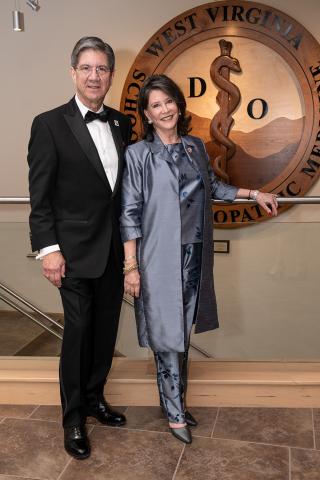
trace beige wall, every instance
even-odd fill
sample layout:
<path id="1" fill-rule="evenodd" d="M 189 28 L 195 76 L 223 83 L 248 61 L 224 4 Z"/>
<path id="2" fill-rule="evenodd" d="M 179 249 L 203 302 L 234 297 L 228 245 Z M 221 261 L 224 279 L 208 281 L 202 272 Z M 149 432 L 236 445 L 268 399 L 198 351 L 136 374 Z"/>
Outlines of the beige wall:
<path id="1" fill-rule="evenodd" d="M 193 0 L 131 0 L 40 0 L 41 8 L 36 14 L 20 0 L 20 5 L 25 15 L 25 33 L 12 32 L 11 12 L 14 4 L 13 0 L 2 0 L 0 20 L 1 44 L 0 54 L 1 74 L 0 102 L 1 108 L 1 159 L 0 196 L 28 196 L 26 153 L 31 122 L 34 115 L 63 103 L 73 95 L 73 89 L 69 74 L 69 54 L 76 40 L 87 34 L 101 36 L 114 47 L 117 60 L 116 76 L 108 101 L 111 106 L 118 107 L 125 77 L 136 55 L 150 36 L 174 16 L 204 2 Z M 319 257 L 316 240 L 319 232 L 320 206 L 300 206 L 281 216 L 274 222 L 238 230 L 218 230 L 215 238 L 231 239 L 231 255 L 217 256 L 215 271 L 222 327 L 218 333 L 194 337 L 197 342 L 220 357 L 245 357 L 248 350 L 253 356 L 298 357 L 316 357 L 318 332 L 315 320 L 318 316 L 317 295 L 311 286 L 318 283 Z M 8 225 L 13 222 L 27 222 L 28 207 L 0 206 L 0 278 L 31 298 L 46 311 L 61 311 L 59 296 L 40 276 L 40 265 L 24 257 L 29 250 L 27 234 L 28 228 L 25 223 Z M 320 0 L 266 0 L 266 3 L 290 15 L 301 22 L 320 43 Z M 320 182 L 309 194 L 320 195 Z M 294 259 L 299 257 L 299 269 Z M 130 326 L 135 327 L 131 317 Z"/>
<path id="2" fill-rule="evenodd" d="M 205 2 L 193 0 L 164 0 L 160 2 L 153 0 L 40 0 L 42 7 L 36 14 L 26 6 L 24 0 L 19 0 L 25 15 L 25 32 L 13 32 L 12 28 L 11 11 L 14 4 L 13 0 L 1 0 L 0 28 L 1 36 L 0 60 L 2 68 L 0 97 L 2 114 L 1 123 L 1 166 L 0 195 L 26 195 L 28 191 L 27 184 L 26 150 L 32 118 L 38 113 L 63 103 L 73 95 L 73 87 L 68 74 L 70 52 L 76 40 L 87 34 L 97 35 L 107 40 L 114 47 L 117 59 L 117 70 L 114 84 L 109 97 L 110 106 L 118 107 L 125 77 L 136 55 L 153 33 L 173 17 L 190 8 Z M 320 5 L 319 0 L 268 0 L 267 3 L 296 18 L 320 41 L 320 29 L 319 25 Z"/>

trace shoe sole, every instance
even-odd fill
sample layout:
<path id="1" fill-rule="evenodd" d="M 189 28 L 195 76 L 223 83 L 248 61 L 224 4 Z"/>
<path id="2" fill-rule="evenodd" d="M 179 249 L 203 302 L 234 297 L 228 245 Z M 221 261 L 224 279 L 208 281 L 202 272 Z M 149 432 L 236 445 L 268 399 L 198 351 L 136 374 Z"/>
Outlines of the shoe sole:
<path id="1" fill-rule="evenodd" d="M 115 427 L 120 426 L 118 427 L 125 425 L 126 423 L 126 421 L 118 422 L 114 423 L 110 422 L 103 422 L 96 416 L 92 414 L 88 414 L 88 416 L 94 418 L 100 423 L 103 425 Z"/>
<path id="2" fill-rule="evenodd" d="M 72 453 L 66 449 L 65 450 L 68 454 L 69 455 L 74 458 L 78 460 L 84 460 L 88 458 L 90 456 L 91 452 L 87 453 L 89 454 L 81 455 L 77 455 L 73 453 Z"/>
<path id="3" fill-rule="evenodd" d="M 114 427 L 120 427 L 126 424 L 125 420 L 124 422 L 116 423 L 115 424 L 111 423 L 105 423 L 99 422 L 102 423 L 104 425 Z"/>

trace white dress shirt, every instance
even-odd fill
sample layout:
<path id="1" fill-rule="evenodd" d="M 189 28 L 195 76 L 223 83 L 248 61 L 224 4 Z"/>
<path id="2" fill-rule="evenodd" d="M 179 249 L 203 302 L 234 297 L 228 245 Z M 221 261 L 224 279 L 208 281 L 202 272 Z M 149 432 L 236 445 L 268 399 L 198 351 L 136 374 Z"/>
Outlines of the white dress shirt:
<path id="1" fill-rule="evenodd" d="M 94 120 L 87 124 L 87 127 L 99 154 L 103 166 L 112 191 L 114 190 L 118 172 L 118 156 L 109 123 L 98 120 Z M 55 251 L 60 251 L 60 245 L 56 244 L 40 249 L 39 253 L 36 257 L 36 259 L 41 259 L 46 255 Z M 76 94 L 75 100 L 80 111 L 83 117 L 84 118 L 89 109 L 81 102 Z M 96 113 L 103 111 L 103 104 L 100 109 Z"/>

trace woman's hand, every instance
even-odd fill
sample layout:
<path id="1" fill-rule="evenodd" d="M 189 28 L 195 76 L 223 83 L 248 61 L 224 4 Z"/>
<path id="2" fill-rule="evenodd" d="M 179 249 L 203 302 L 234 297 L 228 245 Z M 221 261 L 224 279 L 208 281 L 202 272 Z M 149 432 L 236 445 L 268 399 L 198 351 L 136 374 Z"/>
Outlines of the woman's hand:
<path id="1" fill-rule="evenodd" d="M 134 270 L 124 275 L 125 276 L 124 281 L 124 289 L 125 293 L 130 295 L 134 297 L 139 297 L 140 293 L 140 275 L 138 270 Z"/>
<path id="2" fill-rule="evenodd" d="M 245 189 L 240 187 L 238 190 L 235 198 L 244 199 L 244 198 L 253 200 L 261 206 L 266 212 L 270 216 L 276 216 L 277 214 L 278 203 L 277 200 L 277 195 L 268 193 L 262 192 L 258 190 Z"/>
<path id="3" fill-rule="evenodd" d="M 266 193 L 262 192 L 259 191 L 256 197 L 256 202 L 266 211 L 269 216 L 277 216 L 277 210 L 278 206 L 277 197 L 275 194 Z"/>

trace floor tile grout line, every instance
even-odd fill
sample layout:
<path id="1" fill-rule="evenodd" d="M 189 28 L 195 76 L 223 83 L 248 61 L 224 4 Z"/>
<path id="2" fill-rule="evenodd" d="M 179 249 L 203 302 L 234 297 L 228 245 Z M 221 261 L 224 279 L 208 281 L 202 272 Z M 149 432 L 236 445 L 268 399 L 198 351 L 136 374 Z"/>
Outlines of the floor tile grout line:
<path id="1" fill-rule="evenodd" d="M 214 421 L 213 424 L 212 430 L 211 433 L 210 438 L 213 438 L 213 435 L 215 428 L 218 418 L 220 410 L 220 406 L 219 408 L 218 406 L 216 416 Z"/>
<path id="2" fill-rule="evenodd" d="M 62 470 L 57 478 L 57 480 L 60 480 L 62 476 L 66 470 L 69 466 L 72 461 L 72 458 L 70 458 L 67 462 L 65 466 Z"/>
<path id="3" fill-rule="evenodd" d="M 61 422 L 57 420 L 46 419 L 42 418 L 38 418 L 22 417 L 6 417 L 3 419 L 10 419 L 21 420 L 25 420 L 33 422 L 33 421 L 37 422 L 41 422 L 56 423 L 60 424 Z"/>
<path id="4" fill-rule="evenodd" d="M 170 433 L 169 428 L 168 431 L 150 430 L 143 429 L 131 428 L 123 426 L 119 427 L 108 426 L 106 425 L 94 424 L 93 427 L 104 429 L 113 430 L 118 430 L 116 431 L 124 430 L 142 432 L 146 433 L 147 432 L 161 434 L 165 434 L 169 435 Z"/>
<path id="5" fill-rule="evenodd" d="M 289 457 L 288 459 L 289 471 L 289 475 L 288 479 L 291 480 L 291 447 L 287 447 L 289 448 L 288 457 Z"/>
<path id="6" fill-rule="evenodd" d="M 313 448 L 304 447 L 295 445 L 289 445 L 273 443 L 262 442 L 250 440 L 246 440 L 235 438 L 215 437 L 211 437 L 200 435 L 194 433 L 193 437 L 202 438 L 207 438 L 213 440 L 218 440 L 235 441 L 252 444 L 271 446 L 285 448 L 294 448 L 307 451 L 317 449 Z M 168 431 L 150 430 L 134 428 L 124 427 L 126 426 L 118 427 L 113 427 L 104 425 L 96 424 L 87 424 L 87 428 L 91 433 L 94 428 L 113 430 L 125 430 L 133 432 L 139 432 L 160 434 L 164 434 L 168 435 L 171 433 Z M 37 422 L 52 423 L 57 424 L 61 422 L 55 420 L 51 420 L 32 418 L 28 418 L 4 417 L 0 420 L 0 424 L 6 420 L 14 418 L 18 420 L 25 420 L 33 422 Z M 217 421 L 218 416 L 218 412 L 217 411 L 216 420 Z M 212 433 L 212 435 L 215 427 L 215 422 Z"/>
<path id="7" fill-rule="evenodd" d="M 86 428 L 86 432 L 89 439 L 90 441 L 90 435 L 94 432 L 95 428 L 95 426 L 93 425 L 88 426 L 87 424 Z"/>
<path id="8" fill-rule="evenodd" d="M 31 418 L 31 417 L 40 407 L 40 405 L 36 405 L 34 409 L 35 410 L 31 410 L 33 411 L 25 418 Z"/>
<path id="9" fill-rule="evenodd" d="M 17 479 L 18 477 L 18 479 L 35 480 L 44 480 L 43 478 L 37 477 L 29 477 L 31 476 L 26 477 L 22 475 L 23 476 L 19 475 L 3 474 L 0 475 L 6 475 L 4 476 L 12 478 L 12 480 Z"/>
<path id="10" fill-rule="evenodd" d="M 304 447 L 293 445 L 278 444 L 274 443 L 259 442 L 251 440 L 245 440 L 234 438 L 214 437 L 210 437 L 199 435 L 193 432 L 193 436 L 199 438 L 205 438 L 213 440 L 239 441 L 240 442 L 252 444 L 271 446 L 277 447 L 288 448 L 295 448 L 305 450 L 312 450 L 312 448 Z M 94 424 L 92 427 L 103 429 L 114 430 L 112 429 L 121 430 L 136 431 L 138 432 L 164 434 L 169 435 L 170 431 L 149 430 L 143 429 L 132 428 L 124 426 L 119 427 L 115 427 L 98 424 Z"/>
<path id="11" fill-rule="evenodd" d="M 207 435 L 202 435 L 195 433 L 195 430 L 191 430 L 192 432 L 192 436 L 196 438 L 213 439 L 209 436 Z"/>
<path id="12" fill-rule="evenodd" d="M 313 408 L 311 409 L 312 415 L 312 419 L 313 431 L 313 435 L 314 449 L 316 449 L 316 440 L 315 429 L 314 414 L 314 410 Z"/>
<path id="13" fill-rule="evenodd" d="M 303 450 L 312 451 L 315 449 L 311 448 L 304 447 L 289 445 L 281 444 L 277 444 L 261 442 L 231 438 L 218 437 L 214 437 L 209 439 L 213 440 L 228 441 L 232 441 L 244 443 L 260 445 L 275 447 L 284 448 L 293 448 Z M 206 438 L 204 437 L 202 437 L 202 438 Z M 209 438 L 210 437 L 206 437 L 207 438 Z"/>
<path id="14" fill-rule="evenodd" d="M 164 434 L 170 434 L 169 428 L 167 431 L 154 430 L 150 430 L 139 428 L 132 428 L 124 426 L 119 427 L 115 427 L 106 425 L 103 425 L 98 423 L 96 424 L 89 424 L 94 427 L 103 428 L 105 428 L 109 430 L 124 430 L 142 432 L 146 432 Z M 197 431 L 192 429 L 192 432 L 194 437 L 203 438 L 211 438 L 210 436 L 197 434 L 196 432 Z"/>
<path id="15" fill-rule="evenodd" d="M 172 480 L 175 480 L 176 475 L 179 468 L 182 457 L 186 447 L 186 445 L 183 445 L 183 447 L 177 463 L 174 474 L 173 475 Z"/>
<path id="16" fill-rule="evenodd" d="M 33 418 L 26 418 L 26 420 L 37 421 L 41 422 L 42 421 L 48 422 L 51 423 L 57 423 L 61 424 L 62 423 L 62 419 L 60 420 L 56 420 L 41 418 L 35 418 L 31 417 Z"/>

